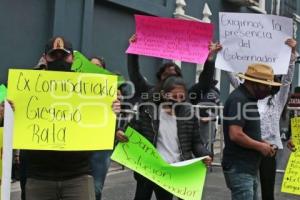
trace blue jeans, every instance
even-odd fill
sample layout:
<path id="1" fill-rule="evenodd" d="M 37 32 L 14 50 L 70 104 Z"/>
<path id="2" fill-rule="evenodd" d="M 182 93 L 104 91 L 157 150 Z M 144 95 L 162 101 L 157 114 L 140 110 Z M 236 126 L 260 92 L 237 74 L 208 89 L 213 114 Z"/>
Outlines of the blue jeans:
<path id="1" fill-rule="evenodd" d="M 101 199 L 102 191 L 107 173 L 110 165 L 110 157 L 112 153 L 112 150 L 102 150 L 100 151 L 96 151 L 92 153 L 91 159 L 92 175 L 94 178 L 94 182 L 95 190 L 96 200 L 100 200 Z"/>
<path id="2" fill-rule="evenodd" d="M 231 169 L 225 170 L 223 168 L 225 179 L 227 186 L 231 191 L 232 200 L 257 200 L 258 198 L 257 194 L 258 180 L 258 175 L 254 175 L 246 173 L 237 173 L 233 166 Z"/>

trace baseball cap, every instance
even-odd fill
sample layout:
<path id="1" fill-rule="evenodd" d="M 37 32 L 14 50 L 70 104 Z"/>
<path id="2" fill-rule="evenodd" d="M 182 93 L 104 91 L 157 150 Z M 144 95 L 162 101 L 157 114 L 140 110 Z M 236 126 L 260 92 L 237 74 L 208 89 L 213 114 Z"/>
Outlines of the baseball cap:
<path id="1" fill-rule="evenodd" d="M 72 44 L 64 39 L 63 37 L 52 37 L 48 42 L 45 47 L 45 54 L 50 54 L 56 51 L 61 51 L 68 54 L 72 54 L 73 52 Z"/>

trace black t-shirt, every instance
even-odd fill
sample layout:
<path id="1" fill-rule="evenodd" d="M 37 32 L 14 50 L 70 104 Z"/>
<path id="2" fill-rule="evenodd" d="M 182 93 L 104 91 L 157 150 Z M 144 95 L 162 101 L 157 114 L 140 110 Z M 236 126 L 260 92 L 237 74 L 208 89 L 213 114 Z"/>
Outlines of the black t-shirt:
<path id="1" fill-rule="evenodd" d="M 65 180 L 77 177 L 83 175 L 91 173 L 90 164 L 89 165 L 91 152 L 89 151 L 55 151 L 27 150 L 23 150 L 27 161 L 27 177 L 32 178 L 46 180 L 51 180 L 58 181 Z"/>
<path id="2" fill-rule="evenodd" d="M 224 109 L 224 122 L 223 126 L 224 132 L 225 146 L 223 154 L 223 158 L 222 165 L 225 170 L 234 167 L 236 172 L 245 173 L 256 174 L 259 166 L 262 155 L 257 151 L 251 149 L 245 148 L 237 144 L 230 140 L 229 135 L 229 126 L 236 125 L 242 127 L 245 134 L 254 140 L 261 141 L 260 121 L 257 104 L 257 100 L 249 93 L 244 85 L 241 85 L 231 93 L 225 104 Z"/>
<path id="3" fill-rule="evenodd" d="M 27 162 L 26 165 L 26 173 L 27 177 L 32 178 L 46 180 L 53 180 L 57 181 L 69 179 L 77 177 L 82 175 L 91 174 L 90 161 L 91 151 L 58 151 L 36 150 L 22 150 L 22 155 Z M 66 71 L 71 73 L 71 70 Z"/>

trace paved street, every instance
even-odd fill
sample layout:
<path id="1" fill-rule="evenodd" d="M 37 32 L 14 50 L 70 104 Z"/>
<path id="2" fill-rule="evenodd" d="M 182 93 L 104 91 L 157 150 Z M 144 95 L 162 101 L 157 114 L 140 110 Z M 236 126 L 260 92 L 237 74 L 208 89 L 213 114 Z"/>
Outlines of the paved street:
<path id="1" fill-rule="evenodd" d="M 112 162 L 108 176 L 105 184 L 103 196 L 103 200 L 132 200 L 134 195 L 135 187 L 135 181 L 131 171 L 127 169 L 123 170 L 117 163 Z M 217 166 L 212 167 L 212 172 L 208 172 L 204 191 L 202 200 L 230 200 L 230 192 L 226 187 L 225 182 L 221 168 Z M 278 172 L 276 183 L 276 200 L 300 200 L 300 196 L 295 196 L 287 194 L 281 193 L 280 190 L 282 179 L 283 174 Z M 277 156 L 278 160 L 278 169 L 284 169 L 288 159 L 288 155 L 290 152 L 286 149 L 283 151 L 279 151 Z M 12 193 L 11 200 L 20 200 L 20 193 L 19 182 L 12 184 Z M 219 149 L 216 144 L 215 158 L 215 162 L 220 162 Z M 152 200 L 155 200 L 154 194 Z M 283 144 L 286 146 L 286 143 Z"/>
<path id="2" fill-rule="evenodd" d="M 104 200 L 119 200 L 121 196 L 123 200 L 129 200 L 133 199 L 135 187 L 134 179 L 132 177 L 132 172 L 128 171 L 123 171 L 125 172 L 121 172 L 115 173 L 110 175 L 107 181 L 104 191 Z M 212 172 L 208 173 L 207 179 L 203 196 L 203 200 L 230 200 L 230 195 L 229 190 L 227 190 L 221 169 L 218 167 L 214 167 Z M 295 196 L 284 194 L 279 192 L 282 178 L 282 174 L 278 174 L 278 178 L 276 184 L 276 194 L 277 200 L 299 200 L 300 196 Z"/>
<path id="3" fill-rule="evenodd" d="M 134 195 L 135 187 L 135 182 L 132 175 L 132 172 L 128 170 L 116 170 L 118 171 L 113 171 L 108 175 L 104 190 L 103 200 L 132 200 Z M 230 200 L 230 194 L 226 187 L 222 172 L 220 167 L 213 167 L 213 171 L 208 173 L 206 182 L 203 196 L 203 200 Z M 300 196 L 295 196 L 284 194 L 280 192 L 280 187 L 282 178 L 282 174 L 278 173 L 277 177 L 276 186 L 276 200 L 300 200 Z M 20 192 L 17 184 L 13 184 L 12 200 L 19 200 L 19 196 Z M 155 200 L 155 196 L 151 199 Z"/>

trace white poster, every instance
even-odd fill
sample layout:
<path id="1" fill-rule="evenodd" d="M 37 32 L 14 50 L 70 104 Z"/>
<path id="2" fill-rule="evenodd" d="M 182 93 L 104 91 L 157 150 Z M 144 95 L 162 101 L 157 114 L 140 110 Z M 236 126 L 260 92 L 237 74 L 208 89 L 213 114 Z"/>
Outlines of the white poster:
<path id="1" fill-rule="evenodd" d="M 272 66 L 275 74 L 286 74 L 288 69 L 289 62 L 291 54 L 291 48 L 284 43 L 288 38 L 292 38 L 293 32 L 293 23 L 292 19 L 285 17 L 271 15 L 240 13 L 231 13 L 219 12 L 219 26 L 220 42 L 223 46 L 223 49 L 217 54 L 216 67 L 223 70 L 234 72 L 245 72 L 249 64 L 256 63 L 264 63 Z"/>
<path id="2" fill-rule="evenodd" d="M 2 174 L 1 195 L 1 199 L 4 200 L 8 200 L 10 199 L 11 179 L 12 159 L 12 146 L 13 132 L 14 114 L 12 109 L 10 105 L 6 100 L 5 102 L 4 121 L 3 142 L 3 170 Z"/>

